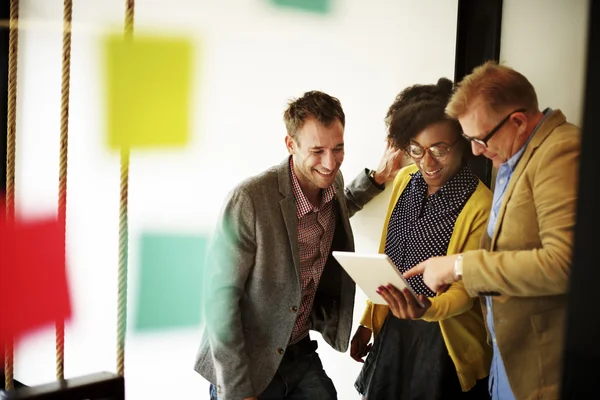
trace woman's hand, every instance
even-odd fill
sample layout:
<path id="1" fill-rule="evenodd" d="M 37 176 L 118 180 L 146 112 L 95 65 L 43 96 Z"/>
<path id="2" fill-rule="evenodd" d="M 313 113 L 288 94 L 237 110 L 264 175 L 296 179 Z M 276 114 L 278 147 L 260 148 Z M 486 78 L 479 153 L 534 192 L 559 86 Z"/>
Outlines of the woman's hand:
<path id="1" fill-rule="evenodd" d="M 387 303 L 394 316 L 400 319 L 420 319 L 431 305 L 431 301 L 426 296 L 422 295 L 417 296 L 419 300 L 424 306 L 423 308 L 419 305 L 417 300 L 407 288 L 401 291 L 392 285 L 384 286 L 380 286 L 377 291 L 384 299 Z"/>
<path id="2" fill-rule="evenodd" d="M 365 357 L 371 349 L 372 345 L 369 343 L 371 339 L 372 334 L 371 330 L 363 326 L 359 326 L 356 331 L 351 341 L 350 356 L 358 362 L 364 363 L 363 357 Z"/>

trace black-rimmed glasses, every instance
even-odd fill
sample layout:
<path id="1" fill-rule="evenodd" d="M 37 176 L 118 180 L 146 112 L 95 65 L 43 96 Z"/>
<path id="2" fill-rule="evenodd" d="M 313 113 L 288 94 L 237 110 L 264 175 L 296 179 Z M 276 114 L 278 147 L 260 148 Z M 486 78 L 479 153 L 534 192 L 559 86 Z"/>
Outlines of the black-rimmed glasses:
<path id="1" fill-rule="evenodd" d="M 487 149 L 487 143 L 501 128 L 510 118 L 514 114 L 518 112 L 526 112 L 526 109 L 519 109 L 510 113 L 504 118 L 482 139 L 468 136 L 462 132 L 462 136 L 470 142 L 473 142 Z"/>

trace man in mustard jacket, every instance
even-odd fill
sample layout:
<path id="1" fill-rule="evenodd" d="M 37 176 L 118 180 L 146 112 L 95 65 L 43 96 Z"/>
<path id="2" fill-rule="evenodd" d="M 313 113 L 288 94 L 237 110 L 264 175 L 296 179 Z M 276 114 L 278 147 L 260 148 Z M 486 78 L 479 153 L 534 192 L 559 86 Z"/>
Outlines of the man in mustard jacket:
<path id="1" fill-rule="evenodd" d="M 458 119 L 475 155 L 481 154 L 490 159 L 498 170 L 492 206 L 486 232 L 483 236 L 481 249 L 450 256 L 432 258 L 407 271 L 405 278 L 422 273 L 426 284 L 434 291 L 442 290 L 449 284 L 461 279 L 470 295 L 482 297 L 482 305 L 494 353 L 489 380 L 493 400 L 559 399 L 568 284 L 571 264 L 576 207 L 580 132 L 579 128 L 567 122 L 560 110 L 546 109 L 540 112 L 534 88 L 524 76 L 511 68 L 489 62 L 477 68 L 460 83 L 446 110 L 449 115 Z"/>

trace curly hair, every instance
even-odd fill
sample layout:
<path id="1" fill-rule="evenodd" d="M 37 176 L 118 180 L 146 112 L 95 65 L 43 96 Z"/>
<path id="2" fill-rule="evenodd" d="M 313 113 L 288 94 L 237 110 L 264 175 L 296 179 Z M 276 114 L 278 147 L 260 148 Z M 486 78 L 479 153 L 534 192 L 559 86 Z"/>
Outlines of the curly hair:
<path id="1" fill-rule="evenodd" d="M 453 93 L 453 82 L 446 78 L 440 78 L 436 84 L 430 84 L 426 85 L 418 84 L 408 87 L 398 94 L 393 104 L 389 108 L 385 120 L 388 130 L 388 139 L 393 147 L 404 149 L 413 138 L 430 125 L 441 122 L 447 122 L 460 138 L 461 127 L 457 120 L 450 118 L 445 111 L 446 106 Z"/>
<path id="2" fill-rule="evenodd" d="M 290 101 L 283 115 L 283 119 L 287 129 L 287 133 L 295 139 L 297 133 L 302 127 L 308 118 L 313 117 L 322 124 L 327 127 L 331 126 L 337 118 L 341 123 L 345 127 L 345 115 L 340 102 L 338 99 L 320 91 L 310 91 L 305 93 L 301 97 Z"/>

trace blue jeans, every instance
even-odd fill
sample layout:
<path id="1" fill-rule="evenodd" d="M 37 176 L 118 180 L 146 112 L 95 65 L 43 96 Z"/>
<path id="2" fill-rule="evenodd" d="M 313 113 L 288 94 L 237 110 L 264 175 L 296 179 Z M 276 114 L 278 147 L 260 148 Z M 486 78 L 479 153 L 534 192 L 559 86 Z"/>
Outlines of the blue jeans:
<path id="1" fill-rule="evenodd" d="M 259 400 L 279 400 L 283 399 L 290 400 L 337 400 L 337 393 L 331 380 L 324 371 L 321 361 L 317 353 L 314 352 L 294 360 L 289 360 L 284 357 L 274 377 L 266 389 L 258 396 Z M 210 384 L 210 400 L 218 400 L 216 386 Z"/>

